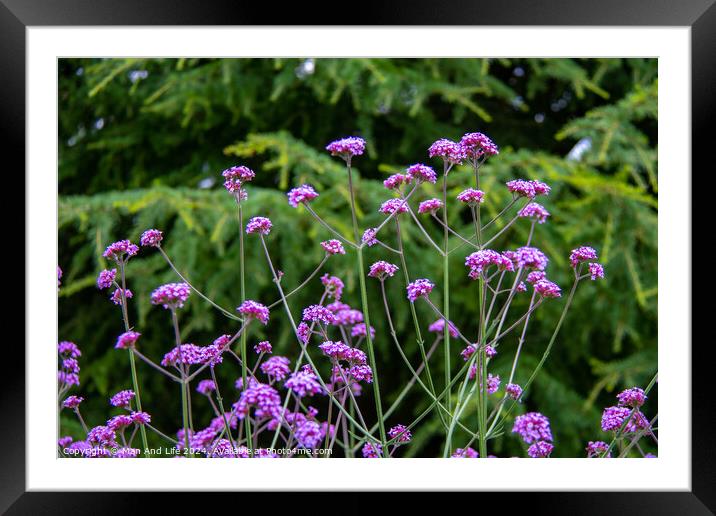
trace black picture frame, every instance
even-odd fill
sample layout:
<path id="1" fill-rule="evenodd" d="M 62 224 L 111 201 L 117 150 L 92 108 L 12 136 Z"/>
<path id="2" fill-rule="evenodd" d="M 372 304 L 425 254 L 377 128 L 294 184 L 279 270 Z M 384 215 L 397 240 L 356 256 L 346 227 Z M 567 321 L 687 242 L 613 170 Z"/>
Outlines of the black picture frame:
<path id="1" fill-rule="evenodd" d="M 679 26 L 691 27 L 692 119 L 692 181 L 696 170 L 713 173 L 708 127 L 716 112 L 716 0 L 600 0 L 554 0 L 548 3 L 525 0 L 503 0 L 499 2 L 472 0 L 435 2 L 419 0 L 370 4 L 363 2 L 345 6 L 339 4 L 323 5 L 319 2 L 288 4 L 277 10 L 272 3 L 207 0 L 200 2 L 181 2 L 167 0 L 0 0 L 0 122 L 2 129 L 0 141 L 4 158 L 15 157 L 16 170 L 25 170 L 25 30 L 30 26 L 97 25 L 342 25 L 348 22 L 357 25 L 475 25 Z M 510 508 L 525 502 L 533 513 L 566 514 L 602 514 L 615 512 L 625 514 L 716 514 L 716 443 L 708 421 L 716 421 L 708 353 L 712 342 L 692 346 L 692 488 L 691 492 L 587 493 L 534 493 L 510 494 Z M 148 494 L 100 493 L 27 493 L 25 487 L 25 353 L 21 346 L 5 344 L 5 360 L 15 365 L 5 371 L 0 409 L 0 442 L 3 448 L 0 464 L 0 510 L 12 514 L 115 514 L 148 506 Z M 187 503 L 187 498 L 173 494 L 161 501 L 164 511 Z M 360 496 L 352 493 L 342 500 L 342 506 L 367 506 Z M 692 320 L 707 309 L 692 299 Z M 505 494 L 485 494 L 503 505 Z M 690 342 L 671 343 L 686 353 Z M 423 496 L 415 495 L 411 503 L 422 503 Z M 300 496 L 294 503 L 303 503 Z"/>

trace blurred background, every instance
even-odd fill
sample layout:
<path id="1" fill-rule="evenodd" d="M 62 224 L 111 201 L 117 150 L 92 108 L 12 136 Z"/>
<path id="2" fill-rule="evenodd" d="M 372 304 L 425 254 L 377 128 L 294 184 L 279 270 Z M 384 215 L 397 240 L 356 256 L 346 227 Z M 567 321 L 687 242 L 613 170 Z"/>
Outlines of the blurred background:
<path id="1" fill-rule="evenodd" d="M 354 160 L 361 228 L 376 226 L 383 218 L 376 210 L 390 195 L 381 180 L 415 162 L 425 162 L 440 170 L 441 164 L 428 159 L 427 148 L 437 138 L 459 139 L 466 131 L 487 133 L 502 151 L 483 167 L 481 186 L 487 193 L 486 216 L 494 216 L 511 199 L 503 183 L 514 178 L 540 179 L 552 185 L 552 194 L 540 200 L 553 216 L 538 228 L 533 242 L 550 256 L 549 277 L 567 289 L 571 282 L 568 251 L 584 243 L 598 249 L 608 277 L 602 282 L 583 281 L 551 355 L 520 411 L 537 410 L 551 418 L 556 457 L 582 457 L 588 440 L 609 440 L 600 429 L 601 408 L 612 404 L 619 389 L 648 383 L 657 368 L 657 63 L 656 59 L 60 59 L 59 64 L 59 264 L 64 272 L 59 297 L 59 339 L 75 341 L 81 349 L 81 386 L 71 392 L 85 397 L 82 413 L 90 426 L 102 424 L 117 411 L 108 405 L 108 396 L 131 385 L 127 355 L 112 348 L 123 329 L 120 311 L 95 284 L 97 273 L 109 265 L 101 256 L 107 244 L 126 237 L 137 243 L 141 232 L 153 226 L 165 232 L 163 247 L 182 273 L 219 304 L 232 309 L 239 303 L 238 232 L 234 199 L 222 187 L 221 170 L 242 163 L 256 171 L 245 213 L 270 217 L 275 227 L 267 241 L 287 289 L 299 284 L 324 256 L 318 242 L 330 237 L 303 208 L 289 208 L 284 192 L 302 183 L 312 183 L 321 194 L 312 206 L 344 235 L 351 235 L 346 178 L 343 163 L 323 150 L 328 141 L 352 134 L 367 139 L 367 154 Z M 169 313 L 149 304 L 149 294 L 159 284 L 179 280 L 158 253 L 145 249 L 129 262 L 130 320 L 141 333 L 140 348 L 157 362 L 174 345 Z M 411 377 L 390 340 L 376 285 L 368 285 L 384 405 L 388 405 Z M 181 423 L 179 388 L 139 361 L 143 405 L 158 428 L 172 435 Z M 183 341 L 205 345 L 221 334 L 236 332 L 236 325 L 194 294 L 180 314 Z M 523 384 L 544 351 L 565 299 L 547 302 L 531 320 L 516 381 Z M 461 328 L 475 329 L 476 287 L 467 278 L 463 252 L 452 254 L 451 295 L 453 321 Z M 431 251 L 413 224 L 403 224 L 412 277 L 441 278 L 439 256 Z M 248 239 L 247 296 L 269 304 L 278 298 L 259 245 Z M 416 366 L 420 358 L 401 277 L 387 283 L 397 330 L 406 352 Z M 249 346 L 269 338 L 276 353 L 295 359 L 299 351 L 284 314 L 276 309 L 266 328 L 251 327 Z M 415 428 L 413 445 L 401 449 L 402 456 L 438 456 L 443 440 L 438 418 L 430 417 Z M 324 269 L 345 281 L 344 302 L 361 307 L 351 253 L 330 259 Z M 426 407 L 428 399 L 417 385 L 387 425 L 409 422 Z M 231 360 L 217 370 L 227 406 L 238 398 L 232 384 L 241 372 Z M 491 370 L 507 379 L 518 335 L 506 338 Z M 490 451 L 499 456 L 524 455 L 523 443 L 509 435 L 490 442 Z M 494 249 L 518 248 L 526 240 L 528 224 L 517 224 L 495 243 Z M 294 312 L 316 301 L 323 287 L 318 277 L 290 301 Z M 208 425 L 212 409 L 198 393 L 192 398 L 195 418 Z M 469 173 L 451 173 L 451 196 L 471 185 Z M 84 436 L 71 414 L 63 411 L 62 435 Z M 467 214 L 452 210 L 451 225 L 469 234 Z M 436 319 L 422 302 L 416 304 L 424 329 Z M 393 258 L 376 246 L 367 251 L 367 262 Z M 430 364 L 436 378 L 442 378 L 442 357 L 437 352 Z M 372 412 L 371 389 L 365 389 L 362 402 L 366 415 Z M 644 409 L 648 417 L 657 412 L 655 391 Z M 424 186 L 420 199 L 438 194 L 434 186 Z M 459 344 L 453 344 L 453 365 L 460 368 Z M 515 303 L 514 314 L 525 312 L 527 299 Z M 314 399 L 324 418 L 325 403 Z M 162 444 L 150 433 L 150 444 Z"/>

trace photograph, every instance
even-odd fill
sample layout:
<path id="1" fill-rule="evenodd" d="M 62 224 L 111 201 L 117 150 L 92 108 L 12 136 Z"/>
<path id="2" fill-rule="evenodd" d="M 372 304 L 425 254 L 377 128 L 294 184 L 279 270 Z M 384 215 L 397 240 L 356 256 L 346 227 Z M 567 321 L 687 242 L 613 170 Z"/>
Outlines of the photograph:
<path id="1" fill-rule="evenodd" d="M 655 459 L 659 457 L 658 206 L 659 59 L 655 57 L 566 57 L 561 57 L 214 57 L 58 57 L 57 62 L 57 339 L 40 351 L 57 362 L 56 413 L 42 416 L 56 428 L 56 445 L 48 439 L 47 459 L 127 458 L 456 459 Z"/>

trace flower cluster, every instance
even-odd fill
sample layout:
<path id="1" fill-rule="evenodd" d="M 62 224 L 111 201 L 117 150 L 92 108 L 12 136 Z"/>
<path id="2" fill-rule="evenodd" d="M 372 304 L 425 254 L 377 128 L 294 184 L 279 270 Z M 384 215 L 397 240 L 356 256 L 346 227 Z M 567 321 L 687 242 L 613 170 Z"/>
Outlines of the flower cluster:
<path id="1" fill-rule="evenodd" d="M 287 194 L 289 205 L 295 208 L 297 208 L 299 204 L 304 203 L 308 203 L 319 196 L 319 195 L 311 185 L 304 184 L 289 191 Z"/>
<path id="2" fill-rule="evenodd" d="M 190 286 L 186 283 L 170 283 L 161 286 L 154 290 L 151 295 L 151 303 L 154 305 L 161 305 L 166 309 L 172 309 L 181 308 L 187 300 L 190 294 Z"/>
<path id="3" fill-rule="evenodd" d="M 427 297 L 432 291 L 434 287 L 434 283 L 427 279 L 418 279 L 411 283 L 406 287 L 407 293 L 407 297 L 412 303 L 420 297 Z"/>
<path id="4" fill-rule="evenodd" d="M 272 224 L 268 218 L 258 216 L 260 217 L 254 217 L 250 219 L 246 226 L 246 234 L 256 234 L 267 235 L 271 232 Z"/>
<path id="5" fill-rule="evenodd" d="M 398 269 L 398 266 L 381 260 L 371 265 L 368 274 L 368 276 L 376 278 L 382 280 L 388 277 L 392 277 Z"/>
<path id="6" fill-rule="evenodd" d="M 226 190 L 232 193 L 240 193 L 244 184 L 253 180 L 256 174 L 252 170 L 245 166 L 234 166 L 223 171 L 221 175 L 225 178 L 224 186 Z"/>
<path id="7" fill-rule="evenodd" d="M 163 235 L 161 231 L 156 229 L 149 229 L 142 234 L 140 238 L 140 245 L 147 247 L 159 247 L 163 239 Z"/>
<path id="8" fill-rule="evenodd" d="M 264 305 L 252 300 L 246 300 L 236 309 L 244 318 L 247 322 L 252 319 L 256 319 L 264 325 L 268 324 L 269 316 L 269 309 Z"/>

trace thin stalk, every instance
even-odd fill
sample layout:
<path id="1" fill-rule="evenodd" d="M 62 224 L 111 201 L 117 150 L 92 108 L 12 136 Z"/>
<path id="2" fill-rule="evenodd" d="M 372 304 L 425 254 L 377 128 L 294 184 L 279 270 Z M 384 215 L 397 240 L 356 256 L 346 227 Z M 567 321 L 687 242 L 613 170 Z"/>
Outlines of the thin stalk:
<path id="1" fill-rule="evenodd" d="M 188 407 L 188 400 L 186 390 L 186 373 L 183 361 L 181 349 L 181 340 L 176 312 L 174 308 L 171 309 L 172 320 L 174 331 L 181 376 L 181 386 L 182 414 L 182 419 L 184 434 L 185 447 L 186 451 L 190 457 L 193 457 L 193 453 L 191 453 L 189 441 Z"/>
<path id="2" fill-rule="evenodd" d="M 382 405 L 380 396 L 379 381 L 379 376 L 376 364 L 374 349 L 370 329 L 370 321 L 365 278 L 365 269 L 363 261 L 363 248 L 358 245 L 356 254 L 361 296 L 361 302 L 365 320 L 367 349 L 373 374 L 373 387 L 377 417 L 378 417 L 379 429 L 381 439 L 383 454 L 388 454 L 385 428 L 383 420 Z M 353 186 L 352 173 L 350 161 L 347 161 L 348 178 L 352 219 L 354 236 L 355 241 L 359 242 L 359 233 L 355 205 L 355 192 Z"/>
<path id="3" fill-rule="evenodd" d="M 246 300 L 245 277 L 245 249 L 244 238 L 243 209 L 239 192 L 236 196 L 239 226 L 239 248 L 240 254 L 239 258 L 240 264 L 240 299 L 242 304 Z M 242 381 L 245 389 L 247 386 L 247 337 L 246 332 L 242 332 L 240 345 L 242 361 Z M 253 443 L 250 418 L 245 416 L 244 420 L 249 456 L 253 455 Z"/>
<path id="4" fill-rule="evenodd" d="M 445 316 L 444 335 L 444 351 L 445 385 L 449 386 L 451 382 L 451 356 L 450 333 L 450 316 L 449 295 L 450 291 L 449 278 L 449 258 L 448 254 L 449 248 L 448 215 L 447 210 L 447 182 L 449 167 L 447 160 L 444 160 L 444 170 L 442 186 L 443 200 L 443 208 L 442 212 L 443 222 L 444 250 L 442 255 L 443 259 L 443 311 Z M 452 412 L 452 400 L 449 392 L 446 401 L 447 411 Z M 451 436 L 447 436 L 446 446 L 452 449 Z"/>

